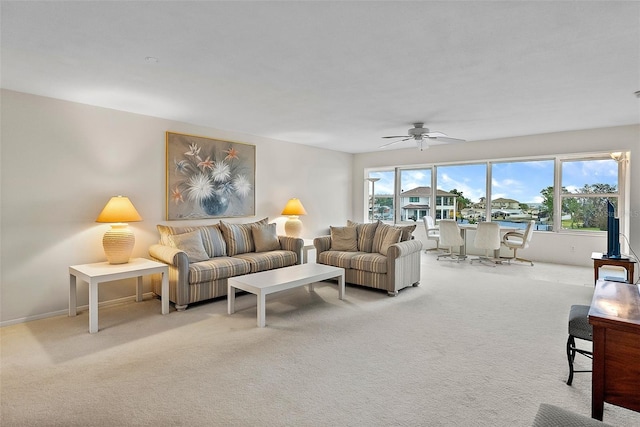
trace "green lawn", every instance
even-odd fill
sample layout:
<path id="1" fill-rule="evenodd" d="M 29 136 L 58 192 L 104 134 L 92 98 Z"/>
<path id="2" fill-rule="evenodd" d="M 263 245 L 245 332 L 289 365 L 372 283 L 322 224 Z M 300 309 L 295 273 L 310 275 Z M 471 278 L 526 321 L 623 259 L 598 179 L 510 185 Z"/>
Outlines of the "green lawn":
<path id="1" fill-rule="evenodd" d="M 596 227 L 582 227 L 582 223 L 574 223 L 573 226 L 571 220 L 562 220 L 562 228 L 565 229 L 573 229 L 587 231 L 603 231 Z"/>

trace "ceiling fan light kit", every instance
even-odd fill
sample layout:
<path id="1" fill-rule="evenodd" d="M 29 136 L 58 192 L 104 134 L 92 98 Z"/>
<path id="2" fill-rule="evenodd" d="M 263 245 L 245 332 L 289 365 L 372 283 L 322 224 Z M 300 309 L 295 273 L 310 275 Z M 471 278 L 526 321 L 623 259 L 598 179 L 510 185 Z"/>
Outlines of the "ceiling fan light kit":
<path id="1" fill-rule="evenodd" d="M 414 127 L 408 130 L 408 134 L 399 136 L 385 136 L 384 139 L 393 138 L 402 138 L 402 139 L 385 144 L 378 148 L 385 148 L 407 140 L 414 139 L 416 142 L 420 151 L 429 148 L 429 141 L 436 141 L 440 143 L 451 143 L 466 142 L 462 139 L 452 138 L 441 132 L 437 131 L 432 132 L 427 128 L 425 128 L 423 122 L 412 123 Z"/>

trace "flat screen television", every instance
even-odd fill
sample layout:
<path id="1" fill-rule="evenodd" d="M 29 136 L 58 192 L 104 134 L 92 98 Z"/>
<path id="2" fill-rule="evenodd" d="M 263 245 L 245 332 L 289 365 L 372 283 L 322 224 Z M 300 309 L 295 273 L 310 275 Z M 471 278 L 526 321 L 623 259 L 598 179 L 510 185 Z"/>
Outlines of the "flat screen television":
<path id="1" fill-rule="evenodd" d="M 619 230 L 619 218 L 615 218 L 615 209 L 613 205 L 610 201 L 607 201 L 607 258 L 614 259 L 620 259 L 621 257 L 620 249 Z"/>

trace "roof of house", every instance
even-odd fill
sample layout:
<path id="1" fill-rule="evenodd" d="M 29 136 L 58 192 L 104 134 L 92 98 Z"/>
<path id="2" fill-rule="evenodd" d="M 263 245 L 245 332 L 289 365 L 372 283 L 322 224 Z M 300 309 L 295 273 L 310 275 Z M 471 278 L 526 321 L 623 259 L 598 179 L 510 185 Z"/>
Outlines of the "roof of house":
<path id="1" fill-rule="evenodd" d="M 492 200 L 492 203 L 519 203 L 519 201 L 513 199 L 505 198 L 497 198 Z"/>
<path id="2" fill-rule="evenodd" d="M 406 197 L 415 196 L 413 197 L 427 196 L 431 196 L 431 187 L 423 186 L 419 186 L 421 187 L 416 187 L 410 190 L 405 191 L 401 193 L 401 196 Z M 436 194 L 439 196 L 456 196 L 455 194 L 449 193 L 445 191 L 438 189 Z"/>

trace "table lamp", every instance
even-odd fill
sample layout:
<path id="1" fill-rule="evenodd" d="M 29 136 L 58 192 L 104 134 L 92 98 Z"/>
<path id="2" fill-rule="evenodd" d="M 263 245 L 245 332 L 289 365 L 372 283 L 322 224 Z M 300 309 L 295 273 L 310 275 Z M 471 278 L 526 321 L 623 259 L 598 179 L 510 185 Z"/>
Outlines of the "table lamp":
<path id="1" fill-rule="evenodd" d="M 305 209 L 299 199 L 295 198 L 291 198 L 287 203 L 282 212 L 281 215 L 285 215 L 290 217 L 285 224 L 285 232 L 287 236 L 292 237 L 299 237 L 301 233 L 302 227 L 302 222 L 298 219 L 299 215 L 306 215 L 307 213 Z"/>
<path id="2" fill-rule="evenodd" d="M 126 197 L 122 196 L 114 196 L 108 202 L 96 220 L 96 222 L 103 223 L 112 223 L 110 229 L 103 235 L 103 248 L 109 264 L 121 264 L 128 263 L 135 244 L 135 237 L 132 231 L 128 226 L 127 222 L 132 222 L 141 221 L 142 219 L 130 200 Z"/>

